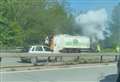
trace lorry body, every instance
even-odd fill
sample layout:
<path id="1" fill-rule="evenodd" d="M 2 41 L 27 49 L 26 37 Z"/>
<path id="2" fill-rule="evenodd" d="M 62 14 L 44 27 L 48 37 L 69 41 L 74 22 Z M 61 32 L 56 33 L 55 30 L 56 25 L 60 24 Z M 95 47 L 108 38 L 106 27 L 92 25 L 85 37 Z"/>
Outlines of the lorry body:
<path id="1" fill-rule="evenodd" d="M 51 49 L 55 52 L 62 52 L 73 53 L 77 53 L 85 51 L 90 51 L 91 49 L 91 42 L 89 37 L 83 36 L 75 36 L 64 34 L 60 34 L 62 35 L 57 35 L 53 37 L 52 38 L 49 43 Z M 47 40 L 46 42 L 48 42 Z"/>

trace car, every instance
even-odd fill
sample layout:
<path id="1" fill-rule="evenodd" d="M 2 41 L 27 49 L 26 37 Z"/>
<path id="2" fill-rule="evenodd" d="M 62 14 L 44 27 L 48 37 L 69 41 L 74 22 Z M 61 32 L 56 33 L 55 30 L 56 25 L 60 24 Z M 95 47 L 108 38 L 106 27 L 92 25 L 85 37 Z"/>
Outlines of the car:
<path id="1" fill-rule="evenodd" d="M 117 82 L 120 82 L 120 55 L 118 61 L 117 65 L 118 73 Z"/>
<path id="2" fill-rule="evenodd" d="M 29 52 L 26 52 L 32 54 L 32 53 L 40 55 L 39 53 L 49 53 L 50 54 L 54 52 L 49 48 L 49 47 L 41 45 L 33 45 L 35 46 L 31 46 L 29 49 L 25 49 Z M 34 57 L 30 58 L 32 57 L 22 57 L 20 58 L 22 62 L 30 62 L 34 64 L 34 65 L 37 64 L 38 59 L 39 60 L 43 60 L 44 59 L 45 61 L 45 58 L 41 57 L 43 58 L 36 57 L 38 58 Z"/>

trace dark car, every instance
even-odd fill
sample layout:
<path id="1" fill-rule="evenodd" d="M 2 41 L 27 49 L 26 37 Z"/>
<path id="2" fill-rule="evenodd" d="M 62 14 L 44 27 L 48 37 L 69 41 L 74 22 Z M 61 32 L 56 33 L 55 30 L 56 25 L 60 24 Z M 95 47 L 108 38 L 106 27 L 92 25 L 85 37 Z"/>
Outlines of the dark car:
<path id="1" fill-rule="evenodd" d="M 117 82 L 120 82 L 120 55 L 119 58 L 117 65 L 118 73 Z"/>

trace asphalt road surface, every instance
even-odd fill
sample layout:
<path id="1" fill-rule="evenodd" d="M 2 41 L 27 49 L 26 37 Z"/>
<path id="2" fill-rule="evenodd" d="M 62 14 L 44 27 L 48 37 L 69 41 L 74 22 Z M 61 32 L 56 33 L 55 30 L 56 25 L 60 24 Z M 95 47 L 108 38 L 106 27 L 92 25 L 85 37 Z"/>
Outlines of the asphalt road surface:
<path id="1" fill-rule="evenodd" d="M 1 68 L 3 66 L 16 66 L 29 64 L 31 63 L 25 63 L 24 61 L 24 63 L 20 61 L 20 58 L 2 58 L 1 64 Z"/>
<path id="2" fill-rule="evenodd" d="M 31 65 L 31 63 L 25 62 L 21 62 L 20 58 L 2 58 L 2 62 L 1 60 L 0 65 L 4 67 L 5 66 L 16 66 L 27 65 Z M 87 56 L 82 57 L 81 55 L 80 60 L 82 63 L 82 60 L 86 61 L 84 60 L 89 61 L 87 60 L 91 61 L 95 61 L 100 62 L 100 60 L 99 56 L 95 57 L 96 56 L 89 56 L 85 57 Z M 109 56 L 105 57 L 105 55 L 103 59 L 105 61 L 114 61 L 114 57 L 113 56 Z M 75 59 L 74 58 L 73 56 L 73 58 L 69 57 L 71 58 L 67 57 L 63 57 L 64 62 L 66 59 L 66 61 L 71 60 Z M 41 63 L 40 61 L 39 65 Z"/>
<path id="3" fill-rule="evenodd" d="M 38 70 L 31 70 L 21 71 L 5 72 L 1 72 L 0 74 L 0 78 L 1 82 L 115 82 L 117 75 L 117 70 L 116 65 L 114 62 L 113 64 L 103 65 L 97 65 L 89 66 L 91 65 L 83 66 L 78 66 L 72 67 L 51 69 L 49 68 Z"/>

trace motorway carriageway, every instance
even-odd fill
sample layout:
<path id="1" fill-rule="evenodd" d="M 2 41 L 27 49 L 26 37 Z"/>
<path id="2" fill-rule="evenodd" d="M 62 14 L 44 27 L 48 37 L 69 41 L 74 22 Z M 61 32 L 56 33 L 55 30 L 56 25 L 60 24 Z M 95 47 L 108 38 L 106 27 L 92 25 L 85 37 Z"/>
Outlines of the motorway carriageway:
<path id="1" fill-rule="evenodd" d="M 56 68 L 58 67 L 53 68 L 49 68 L 34 70 L 17 71 L 3 72 L 5 71 L 1 72 L 0 73 L 0 78 L 1 82 L 115 82 L 117 75 L 117 70 L 116 63 L 113 63 L 109 64 L 102 64 L 86 65 L 80 66 L 78 65 L 73 67 L 73 66 L 61 68 Z"/>

